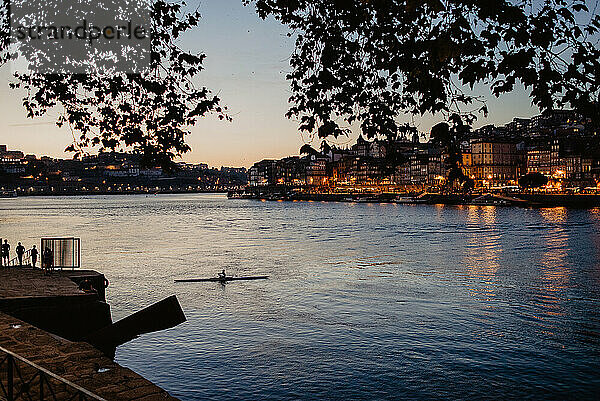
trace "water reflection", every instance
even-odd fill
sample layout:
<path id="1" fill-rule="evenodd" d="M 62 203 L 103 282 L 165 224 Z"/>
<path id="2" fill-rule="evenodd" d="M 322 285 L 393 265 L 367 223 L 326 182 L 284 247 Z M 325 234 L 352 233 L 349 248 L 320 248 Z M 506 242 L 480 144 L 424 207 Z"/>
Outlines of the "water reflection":
<path id="1" fill-rule="evenodd" d="M 566 265 L 566 258 L 570 250 L 569 243 L 569 229 L 565 224 L 567 217 L 567 212 L 566 208 L 554 208 L 550 209 L 541 210 L 541 215 L 545 221 L 552 224 L 543 233 L 545 241 L 545 251 L 542 255 L 541 260 L 541 272 L 545 285 L 545 289 L 550 293 L 555 294 L 564 289 L 569 285 L 569 279 L 571 275 L 571 271 Z"/>
<path id="2" fill-rule="evenodd" d="M 566 265 L 566 259 L 570 250 L 569 245 L 569 232 L 566 223 L 568 213 L 566 208 L 540 209 L 541 218 L 549 225 L 542 233 L 544 251 L 540 257 L 539 271 L 541 288 L 533 303 L 535 307 L 533 317 L 542 322 L 541 328 L 544 334 L 555 335 L 556 324 L 552 322 L 553 318 L 563 316 L 565 312 L 561 305 L 564 292 L 570 285 L 571 270 Z"/>
<path id="3" fill-rule="evenodd" d="M 479 300 L 486 301 L 488 308 L 492 307 L 491 302 L 495 297 L 495 291 L 497 284 L 495 276 L 500 266 L 500 256 L 502 252 L 502 247 L 500 241 L 500 234 L 495 227 L 497 209 L 493 207 L 468 206 L 467 211 L 467 224 L 468 230 L 465 256 L 464 261 L 466 269 L 471 280 L 469 291 L 472 296 Z"/>
<path id="4" fill-rule="evenodd" d="M 553 208 L 540 209 L 540 214 L 545 221 L 552 223 L 562 223 L 566 222 L 568 209 L 564 207 L 556 207 Z"/>
<path id="5" fill-rule="evenodd" d="M 592 220 L 596 222 L 596 226 L 592 236 L 591 235 L 591 240 L 593 243 L 595 252 L 591 256 L 590 254 L 590 259 L 596 261 L 595 266 L 592 270 L 592 276 L 596 283 L 596 285 L 600 287 L 600 229 L 600 208 L 594 208 L 589 211 L 589 216 L 590 214 Z"/>

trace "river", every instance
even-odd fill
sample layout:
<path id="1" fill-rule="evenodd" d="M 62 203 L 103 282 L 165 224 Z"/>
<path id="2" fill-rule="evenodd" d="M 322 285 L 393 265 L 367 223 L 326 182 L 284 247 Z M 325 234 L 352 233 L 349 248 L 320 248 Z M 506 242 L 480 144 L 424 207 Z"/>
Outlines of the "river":
<path id="1" fill-rule="evenodd" d="M 117 349 L 116 361 L 141 374 L 183 400 L 402 399 L 508 399 L 596 399 L 600 393 L 600 209 L 532 209 L 488 207 L 228 200 L 221 194 L 59 197 L 0 199 L 0 236 L 30 247 L 43 236 L 73 236 L 82 238 L 82 267 L 102 271 L 111 282 L 107 295 L 115 321 L 168 295 L 177 294 L 188 320 L 179 327 L 139 337 Z M 214 276 L 221 268 L 234 275 L 270 275 L 270 280 L 228 283 L 173 283 L 174 279 Z"/>

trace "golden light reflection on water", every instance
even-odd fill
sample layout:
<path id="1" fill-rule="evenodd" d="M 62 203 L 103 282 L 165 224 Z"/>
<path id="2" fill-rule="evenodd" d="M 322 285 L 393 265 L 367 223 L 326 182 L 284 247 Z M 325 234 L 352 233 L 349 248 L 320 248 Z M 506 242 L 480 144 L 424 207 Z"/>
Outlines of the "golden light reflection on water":
<path id="1" fill-rule="evenodd" d="M 467 215 L 468 236 L 466 245 L 467 249 L 464 262 L 470 279 L 472 284 L 469 288 L 469 293 L 476 298 L 483 301 L 492 301 L 496 295 L 495 289 L 497 285 L 495 277 L 497 272 L 500 267 L 500 256 L 502 252 L 502 247 L 500 243 L 500 233 L 496 231 L 493 227 L 496 222 L 497 214 L 497 209 L 494 207 L 486 207 L 470 206 L 466 209 Z M 481 286 L 476 283 L 481 281 Z M 491 303 L 486 307 L 492 307 Z"/>
<path id="2" fill-rule="evenodd" d="M 589 212 L 592 218 L 597 221 L 600 222 L 600 208 L 592 208 L 594 209 L 590 209 Z"/>
<path id="3" fill-rule="evenodd" d="M 436 216 L 438 219 L 442 219 L 443 217 L 443 216 L 445 205 L 441 204 L 435 204 L 434 206 L 435 208 Z"/>
<path id="4" fill-rule="evenodd" d="M 567 208 L 556 208 L 552 209 L 545 209 L 540 211 L 543 218 L 549 223 L 555 224 L 543 232 L 546 242 L 546 249 L 541 258 L 542 278 L 548 284 L 547 289 L 553 292 L 566 288 L 571 271 L 565 265 L 565 260 L 568 254 L 569 248 L 568 240 L 569 236 L 568 230 L 562 225 L 567 219 Z"/>
<path id="5" fill-rule="evenodd" d="M 563 207 L 555 207 L 557 208 L 552 208 L 540 209 L 540 214 L 544 220 L 550 223 L 565 223 L 567 216 L 567 208 Z"/>
<path id="6" fill-rule="evenodd" d="M 593 243 L 595 248 L 595 253 L 593 257 L 596 259 L 595 269 L 593 272 L 593 277 L 599 288 L 600 286 L 600 235 L 593 235 L 591 239 Z M 589 213 L 592 219 L 595 223 L 595 233 L 600 234 L 600 208 L 589 209 Z"/>
<path id="7" fill-rule="evenodd" d="M 537 284 L 535 290 L 523 299 L 519 309 L 526 319 L 535 323 L 537 330 L 542 336 L 553 337 L 557 335 L 557 320 L 566 314 L 564 307 L 564 290 L 571 287 L 572 271 L 567 267 L 568 257 L 571 250 L 569 242 L 568 210 L 564 208 L 539 210 L 543 230 L 539 231 L 537 245 L 540 252 L 538 258 L 523 262 L 525 266 L 503 266 L 508 269 L 521 268 L 534 272 L 533 280 Z M 498 274 L 506 260 L 503 256 L 504 252 L 510 253 L 512 249 L 505 249 L 502 240 L 503 230 L 498 225 L 501 219 L 498 215 L 499 208 L 472 206 L 461 211 L 465 216 L 467 226 L 466 251 L 464 255 L 464 263 L 468 280 L 468 293 L 489 310 L 485 315 L 490 317 L 497 313 L 490 310 L 497 307 L 496 299 L 501 299 L 503 295 L 498 293 L 504 278 Z M 518 242 L 518 237 L 514 239 Z"/>
<path id="8" fill-rule="evenodd" d="M 544 221 L 550 225 L 542 234 L 545 242 L 545 250 L 541 257 L 539 265 L 540 280 L 542 287 L 540 290 L 541 293 L 533 303 L 536 312 L 533 317 L 544 322 L 550 317 L 563 316 L 565 313 L 561 306 L 561 292 L 568 287 L 572 272 L 566 265 L 566 259 L 570 250 L 568 241 L 569 237 L 568 230 L 562 225 L 566 222 L 568 212 L 566 208 L 553 208 L 551 209 L 541 209 L 540 214 Z M 546 327 L 545 334 L 555 334 Z"/>

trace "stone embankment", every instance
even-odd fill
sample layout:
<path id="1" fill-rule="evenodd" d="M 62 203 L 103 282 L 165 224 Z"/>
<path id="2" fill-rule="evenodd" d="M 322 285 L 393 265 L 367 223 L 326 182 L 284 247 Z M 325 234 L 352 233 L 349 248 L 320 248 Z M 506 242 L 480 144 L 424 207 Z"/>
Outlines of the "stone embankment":
<path id="1" fill-rule="evenodd" d="M 120 366 L 100 351 L 85 342 L 72 340 L 89 329 L 69 333 L 71 340 L 61 337 L 57 332 L 68 331 L 60 328 L 62 324 L 75 327 L 77 323 L 100 326 L 110 323 L 110 308 L 99 295 L 82 291 L 69 275 L 97 277 L 100 273 L 89 271 L 55 273 L 46 277 L 40 270 L 12 268 L 0 270 L 0 384 L 0 399 L 9 399 L 6 393 L 9 377 L 9 359 L 13 365 L 12 376 L 14 399 L 22 391 L 22 398 L 40 399 L 40 377 L 43 376 L 46 384 L 41 389 L 47 396 L 54 391 L 59 399 L 69 399 L 76 390 L 64 382 L 69 382 L 92 393 L 95 398 L 86 397 L 85 399 L 110 400 L 177 400 L 164 390 L 127 368 Z M 41 374 L 39 367 L 59 377 L 62 381 L 51 375 Z M 3 349 L 15 354 L 21 358 L 6 358 L 8 354 Z"/>

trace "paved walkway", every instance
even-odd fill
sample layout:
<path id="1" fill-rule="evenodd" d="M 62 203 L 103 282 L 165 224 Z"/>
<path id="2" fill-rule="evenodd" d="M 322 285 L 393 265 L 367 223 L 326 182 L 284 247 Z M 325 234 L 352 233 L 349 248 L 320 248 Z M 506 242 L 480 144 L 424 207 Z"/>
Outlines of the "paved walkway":
<path id="1" fill-rule="evenodd" d="M 161 400 L 176 400 L 165 391 L 129 369 L 120 366 L 86 343 L 72 342 L 59 338 L 3 313 L 0 313 L 0 346 L 13 352 L 107 400 L 123 401 L 128 400 L 150 401 Z M 6 365 L 2 365 L 0 371 L 0 379 L 6 385 Z M 32 372 L 23 364 L 19 362 L 19 366 L 25 374 Z M 0 360 L 5 356 L 0 352 Z M 32 386 L 35 392 L 37 387 Z"/>
<path id="2" fill-rule="evenodd" d="M 72 296 L 81 295 L 85 295 L 83 291 L 79 290 L 77 285 L 67 277 L 65 277 L 58 273 L 52 273 L 46 277 L 41 269 L 12 267 L 10 268 L 0 268 L 0 299 L 43 297 Z"/>
<path id="3" fill-rule="evenodd" d="M 0 346 L 64 378 L 107 400 L 125 401 L 132 400 L 146 401 L 163 400 L 176 400 L 165 391 L 134 372 L 117 364 L 89 344 L 81 342 L 71 342 L 24 322 L 0 311 Z M 87 303 L 86 297 L 90 297 L 95 301 L 98 295 L 84 293 L 66 274 L 56 273 L 46 276 L 41 269 L 21 268 L 0 268 L 0 303 L 17 305 L 45 303 L 50 299 L 67 302 L 73 302 L 75 297 Z M 18 365 L 27 379 L 33 377 L 35 370 L 19 361 Z M 7 364 L 0 364 L 0 382 L 5 385 L 7 381 Z M 57 390 L 60 394 L 58 400 L 69 399 L 66 387 L 58 385 Z M 34 379 L 29 390 L 34 393 L 39 390 L 39 379 Z M 0 351 L 0 362 L 7 355 Z M 4 398 L 0 389 L 0 399 Z"/>

